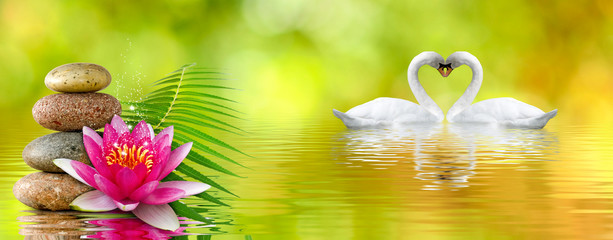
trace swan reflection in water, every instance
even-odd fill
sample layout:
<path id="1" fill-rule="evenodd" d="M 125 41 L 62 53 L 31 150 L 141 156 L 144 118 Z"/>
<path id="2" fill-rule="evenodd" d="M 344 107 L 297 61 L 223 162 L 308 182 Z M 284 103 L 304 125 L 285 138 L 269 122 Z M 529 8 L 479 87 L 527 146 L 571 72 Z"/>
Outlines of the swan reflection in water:
<path id="1" fill-rule="evenodd" d="M 454 191 L 469 186 L 469 179 L 478 173 L 478 165 L 513 164 L 520 164 L 524 161 L 547 161 L 552 149 L 557 145 L 557 138 L 555 134 L 542 129 L 511 129 L 501 128 L 494 125 L 464 124 L 456 123 L 440 124 L 421 124 L 410 128 L 389 130 L 376 129 L 370 130 L 348 130 L 342 134 L 339 140 L 345 143 L 343 149 L 337 152 L 337 159 L 350 168 L 370 168 L 374 170 L 384 170 L 394 168 L 405 168 L 407 163 L 414 162 L 414 178 L 428 182 L 422 186 L 422 190 L 441 190 L 445 189 Z"/>

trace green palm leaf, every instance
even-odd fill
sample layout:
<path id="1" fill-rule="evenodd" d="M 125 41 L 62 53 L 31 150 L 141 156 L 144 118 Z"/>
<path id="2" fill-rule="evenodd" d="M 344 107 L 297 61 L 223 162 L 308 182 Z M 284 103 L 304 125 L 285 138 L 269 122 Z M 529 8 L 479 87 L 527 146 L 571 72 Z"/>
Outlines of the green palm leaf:
<path id="1" fill-rule="evenodd" d="M 175 213 L 181 216 L 188 217 L 195 220 L 200 221 L 207 224 L 212 224 L 212 221 L 203 217 L 198 213 L 196 211 L 189 207 L 185 204 L 179 201 L 175 201 L 168 204 L 174 209 Z"/>
<path id="2" fill-rule="evenodd" d="M 175 105 L 185 102 L 186 103 L 194 103 L 199 105 L 200 106 L 208 105 L 213 106 L 240 113 L 242 113 L 230 107 L 224 105 L 209 101 L 206 101 L 198 98 L 194 98 L 182 97 L 184 98 L 176 99 L 175 101 Z M 147 102 L 152 104 L 154 103 L 158 103 L 167 104 L 173 101 L 175 99 L 172 97 L 166 97 L 163 96 L 159 97 L 149 97 L 147 98 Z M 123 104 L 134 104 L 136 103 L 125 102 Z"/>
<path id="3" fill-rule="evenodd" d="M 212 196 L 206 192 L 202 192 L 202 193 L 195 195 L 195 196 L 203 199 L 220 205 L 229 206 L 218 199 Z M 183 181 L 186 180 L 175 173 L 171 173 L 162 181 Z M 209 184 L 210 185 L 213 187 L 215 187 L 213 185 Z"/>
<path id="4" fill-rule="evenodd" d="M 212 180 L 204 173 L 196 169 L 208 169 L 214 172 L 235 176 L 239 176 L 214 161 L 220 160 L 241 166 L 238 162 L 228 157 L 215 148 L 224 149 L 244 155 L 248 155 L 229 144 L 213 136 L 210 130 L 239 134 L 244 131 L 230 123 L 224 118 L 241 119 L 237 114 L 241 114 L 230 105 L 237 102 L 223 96 L 219 92 L 228 91 L 233 91 L 237 89 L 217 83 L 221 80 L 230 80 L 223 76 L 223 73 L 210 69 L 196 68 L 194 64 L 184 66 L 153 83 L 153 90 L 144 96 L 141 101 L 129 102 L 122 102 L 124 111 L 122 117 L 129 125 L 134 126 L 139 122 L 143 120 L 152 125 L 156 134 L 164 128 L 174 125 L 173 149 L 188 142 L 194 143 L 191 151 L 184 162 L 177 167 L 176 171 L 167 176 L 163 181 L 178 180 L 185 180 L 181 175 L 203 182 L 222 192 L 236 196 L 231 191 Z M 175 202 L 171 205 L 179 215 L 198 220 L 203 219 L 198 213 L 188 208 L 184 203 Z M 211 195 L 206 191 L 195 196 L 213 203 L 228 206 L 215 196 Z"/>

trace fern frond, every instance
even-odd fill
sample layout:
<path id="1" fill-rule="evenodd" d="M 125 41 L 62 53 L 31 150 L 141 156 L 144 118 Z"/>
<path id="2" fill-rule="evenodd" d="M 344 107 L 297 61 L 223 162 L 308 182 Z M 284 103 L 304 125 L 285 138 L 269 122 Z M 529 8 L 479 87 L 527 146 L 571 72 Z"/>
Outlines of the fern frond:
<path id="1" fill-rule="evenodd" d="M 131 102 L 122 102 L 124 111 L 122 117 L 129 125 L 134 126 L 140 121 L 144 120 L 152 125 L 156 134 L 164 128 L 174 125 L 173 149 L 188 142 L 193 142 L 192 150 L 188 155 L 183 163 L 176 168 L 176 172 L 185 176 L 210 185 L 220 191 L 236 196 L 226 188 L 217 183 L 196 169 L 209 169 L 216 172 L 239 177 L 238 175 L 218 164 L 214 160 L 220 160 L 241 166 L 238 162 L 224 155 L 214 148 L 226 149 L 243 155 L 249 156 L 231 145 L 213 136 L 208 130 L 213 130 L 238 134 L 244 131 L 228 122 L 223 118 L 242 119 L 236 114 L 242 114 L 229 105 L 236 103 L 234 100 L 221 96 L 219 91 L 233 91 L 238 90 L 221 84 L 217 84 L 219 80 L 228 80 L 223 73 L 210 69 L 195 68 L 195 64 L 188 64 L 160 79 L 153 83 L 153 90 L 144 96 L 141 101 Z M 219 205 L 227 205 L 214 196 L 204 192 L 195 196 Z M 172 172 L 165 180 L 184 180 L 182 176 Z M 176 207 L 184 207 L 177 203 Z"/>

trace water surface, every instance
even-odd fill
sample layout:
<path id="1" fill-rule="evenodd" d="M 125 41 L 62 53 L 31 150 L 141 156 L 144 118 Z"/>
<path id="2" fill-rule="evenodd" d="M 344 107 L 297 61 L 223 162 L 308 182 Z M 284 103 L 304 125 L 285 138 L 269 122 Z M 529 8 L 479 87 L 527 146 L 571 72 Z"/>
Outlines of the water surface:
<path id="1" fill-rule="evenodd" d="M 224 152 L 244 164 L 247 168 L 219 162 L 225 167 L 244 177 L 239 178 L 203 170 L 241 198 L 212 191 L 233 207 L 220 207 L 198 200 L 187 200 L 190 204 L 210 209 L 204 215 L 213 218 L 217 225 L 188 228 L 186 232 L 212 235 L 212 239 L 243 239 L 247 233 L 254 239 L 613 239 L 613 128 L 605 124 L 567 124 L 553 120 L 544 130 L 503 129 L 449 124 L 425 125 L 405 130 L 348 130 L 332 115 L 309 119 L 256 119 L 241 124 L 248 133 L 242 136 L 212 133 L 254 157 Z M 34 227 L 44 232 L 58 226 L 36 223 L 37 216 L 50 214 L 33 211 L 15 200 L 11 192 L 12 184 L 22 176 L 32 171 L 21 161 L 21 151 L 27 143 L 37 137 L 52 132 L 44 129 L 26 117 L 4 125 L 10 125 L 0 140 L 0 192 L 6 197 L 0 199 L 2 235 L 16 237 Z M 99 230 L 78 224 L 65 226 L 69 230 L 94 232 Z M 72 218 L 83 222 L 82 217 Z"/>

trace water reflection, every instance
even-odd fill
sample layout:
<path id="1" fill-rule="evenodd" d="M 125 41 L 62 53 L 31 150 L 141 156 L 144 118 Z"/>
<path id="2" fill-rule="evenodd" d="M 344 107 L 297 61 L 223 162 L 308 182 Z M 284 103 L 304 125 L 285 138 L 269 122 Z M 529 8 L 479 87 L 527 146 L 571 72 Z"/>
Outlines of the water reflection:
<path id="1" fill-rule="evenodd" d="M 186 204 L 200 208 L 203 215 L 214 219 L 216 227 L 190 228 L 184 232 L 211 235 L 215 239 L 245 239 L 245 234 L 252 234 L 254 239 L 463 239 L 606 239 L 613 235 L 613 179 L 612 128 L 610 124 L 583 125 L 555 123 L 542 130 L 500 129 L 448 124 L 395 131 L 376 130 L 366 131 L 348 131 L 333 118 L 329 121 L 303 120 L 252 121 L 242 128 L 250 132 L 249 138 L 231 135 L 221 137 L 228 142 L 234 143 L 255 158 L 246 158 L 237 154 L 233 157 L 250 168 L 245 168 L 219 162 L 245 179 L 202 170 L 241 198 L 236 198 L 217 192 L 211 192 L 233 207 L 219 207 L 198 199 L 187 199 Z M 73 217 L 57 216 L 55 220 L 45 215 L 47 225 L 37 216 L 27 221 L 33 224 L 14 221 L 33 214 L 20 211 L 28 208 L 12 197 L 0 200 L 4 228 L 0 234 L 8 239 L 19 239 L 18 233 L 59 234 L 52 223 L 64 221 L 64 231 L 82 231 L 89 236 L 104 228 L 88 223 L 83 227 L 83 216 Z M 26 173 L 27 167 L 20 158 L 21 149 L 30 141 L 43 133 L 16 132 L 0 140 L 2 153 L 4 195 L 10 196 L 12 184 Z M 180 236 L 176 238 L 198 239 L 196 236 Z M 43 237 L 28 235 L 29 240 Z"/>
<path id="2" fill-rule="evenodd" d="M 61 211 L 57 212 L 34 210 L 23 211 L 34 215 L 29 215 L 19 216 L 18 219 L 22 223 L 19 233 L 27 239 L 137 239 L 170 239 L 178 236 L 195 235 L 194 229 L 201 228 L 210 228 L 215 226 L 196 221 L 190 221 L 186 218 L 179 218 L 181 227 L 175 231 L 162 230 L 151 226 L 141 220 L 130 215 L 119 212 L 95 213 L 88 214 L 84 212 L 70 211 Z"/>
<path id="3" fill-rule="evenodd" d="M 70 211 L 62 212 L 57 212 L 33 210 L 28 210 L 23 212 L 33 213 L 35 215 L 28 215 L 20 216 L 16 219 L 24 224 L 20 225 L 21 228 L 18 233 L 26 239 L 80 239 L 80 236 L 90 234 L 93 232 L 85 230 L 89 225 L 78 217 L 79 212 Z"/>
<path id="4" fill-rule="evenodd" d="M 85 236 L 85 238 L 100 239 L 170 239 L 175 236 L 182 236 L 189 235 L 185 231 L 188 227 L 184 226 L 187 224 L 203 224 L 199 222 L 187 222 L 185 218 L 181 218 L 180 224 L 184 225 L 175 231 L 162 230 L 151 226 L 148 224 L 137 218 L 112 218 L 108 219 L 99 219 L 87 220 L 86 222 L 97 227 L 92 229 L 96 233 Z"/>
<path id="5" fill-rule="evenodd" d="M 415 169 L 414 178 L 428 182 L 423 185 L 422 190 L 441 190 L 446 189 L 454 191 L 470 186 L 469 179 L 477 174 L 479 164 L 521 164 L 517 160 L 522 161 L 547 160 L 546 156 L 557 147 L 557 136 L 545 130 L 523 129 L 508 129 L 485 125 L 459 124 L 426 124 L 400 130 L 387 130 L 383 129 L 371 130 L 348 130 L 341 135 L 338 140 L 345 143 L 344 149 L 337 153 L 338 159 L 349 168 L 362 167 L 368 167 L 378 171 L 393 167 L 398 167 L 400 163 L 412 161 Z"/>

